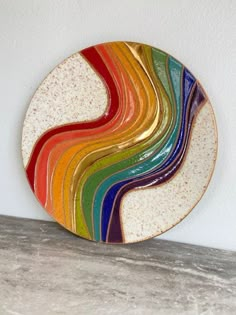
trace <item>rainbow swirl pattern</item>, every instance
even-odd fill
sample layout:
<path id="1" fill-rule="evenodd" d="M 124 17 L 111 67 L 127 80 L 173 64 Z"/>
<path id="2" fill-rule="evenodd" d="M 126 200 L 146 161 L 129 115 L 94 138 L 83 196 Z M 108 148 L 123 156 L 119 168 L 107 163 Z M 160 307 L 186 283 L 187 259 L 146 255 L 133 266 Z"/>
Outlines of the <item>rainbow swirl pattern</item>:
<path id="1" fill-rule="evenodd" d="M 207 102 L 207 97 L 196 79 L 182 64 L 167 54 L 155 48 L 142 44 L 127 42 L 114 42 L 102 44 L 85 49 L 80 53 L 102 80 L 107 90 L 107 108 L 104 114 L 97 119 L 89 121 L 70 123 L 55 127 L 42 134 L 33 147 L 26 169 L 27 177 L 32 189 L 40 202 L 53 217 L 67 229 L 80 236 L 87 239 L 111 243 L 124 243 L 124 238 L 120 213 L 122 197 L 128 192 L 137 188 L 143 188 L 162 184 L 168 181 L 178 172 L 187 154 L 193 121 L 199 109 Z"/>

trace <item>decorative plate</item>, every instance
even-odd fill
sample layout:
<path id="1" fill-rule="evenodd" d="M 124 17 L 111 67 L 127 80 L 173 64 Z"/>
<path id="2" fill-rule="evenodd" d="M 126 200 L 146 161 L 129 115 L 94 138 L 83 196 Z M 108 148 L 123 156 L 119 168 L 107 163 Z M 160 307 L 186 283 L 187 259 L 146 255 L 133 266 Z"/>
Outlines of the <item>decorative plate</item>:
<path id="1" fill-rule="evenodd" d="M 110 243 L 127 243 L 140 241 L 159 235 L 174 226 L 186 216 L 202 197 L 213 173 L 217 151 L 217 133 L 213 109 L 203 88 L 191 72 L 177 60 L 163 51 L 144 44 L 129 42 L 110 42 L 87 48 L 73 55 L 61 63 L 49 74 L 36 91 L 28 108 L 24 122 L 22 140 L 23 161 L 29 183 L 39 202 L 54 219 L 70 231 L 86 239 Z"/>

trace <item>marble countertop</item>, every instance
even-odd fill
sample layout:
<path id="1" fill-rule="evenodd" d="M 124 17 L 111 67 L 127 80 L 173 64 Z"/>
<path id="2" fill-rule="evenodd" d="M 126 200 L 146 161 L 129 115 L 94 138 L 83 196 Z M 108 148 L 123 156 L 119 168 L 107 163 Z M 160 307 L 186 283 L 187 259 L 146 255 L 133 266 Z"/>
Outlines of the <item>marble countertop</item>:
<path id="1" fill-rule="evenodd" d="M 236 314 L 236 252 L 225 251 L 155 239 L 141 243 L 126 245 L 111 245 L 99 244 L 81 239 L 68 232 L 55 223 L 49 222 L 0 216 L 0 315 L 77 314 L 133 314 L 137 315 L 160 314 L 197 314 L 212 315 Z"/>

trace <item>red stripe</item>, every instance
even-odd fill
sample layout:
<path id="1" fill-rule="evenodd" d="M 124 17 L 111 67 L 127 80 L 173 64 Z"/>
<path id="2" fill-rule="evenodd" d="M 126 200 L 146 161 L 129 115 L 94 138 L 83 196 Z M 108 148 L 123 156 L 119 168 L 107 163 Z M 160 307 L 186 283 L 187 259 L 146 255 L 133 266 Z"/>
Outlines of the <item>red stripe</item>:
<path id="1" fill-rule="evenodd" d="M 115 115 L 117 111 L 119 106 L 118 95 L 116 87 L 110 74 L 102 59 L 94 47 L 90 47 L 85 49 L 80 52 L 94 68 L 100 75 L 105 81 L 107 85 L 107 91 L 110 92 L 109 99 L 110 105 L 106 113 L 102 116 L 96 120 L 88 122 L 75 123 L 54 128 L 48 131 L 41 136 L 36 143 L 32 153 L 28 164 L 26 170 L 28 180 L 33 191 L 34 190 L 35 167 L 37 160 L 38 156 L 44 144 L 53 136 L 59 133 L 68 131 L 90 129 L 99 127 L 103 125 L 112 119 Z"/>

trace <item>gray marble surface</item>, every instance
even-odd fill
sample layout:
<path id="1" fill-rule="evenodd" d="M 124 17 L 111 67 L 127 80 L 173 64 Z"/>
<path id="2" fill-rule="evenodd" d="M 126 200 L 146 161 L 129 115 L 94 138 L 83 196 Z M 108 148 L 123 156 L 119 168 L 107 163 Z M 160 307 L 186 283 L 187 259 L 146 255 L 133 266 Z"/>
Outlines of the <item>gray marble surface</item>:
<path id="1" fill-rule="evenodd" d="M 141 243 L 128 245 L 109 245 L 99 244 L 81 239 L 69 233 L 55 223 L 40 221 L 0 216 L 0 315 L 77 314 L 162 314 L 211 314 L 215 315 L 236 314 L 236 252 L 225 251 L 177 243 L 155 239 Z"/>

